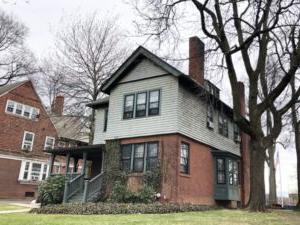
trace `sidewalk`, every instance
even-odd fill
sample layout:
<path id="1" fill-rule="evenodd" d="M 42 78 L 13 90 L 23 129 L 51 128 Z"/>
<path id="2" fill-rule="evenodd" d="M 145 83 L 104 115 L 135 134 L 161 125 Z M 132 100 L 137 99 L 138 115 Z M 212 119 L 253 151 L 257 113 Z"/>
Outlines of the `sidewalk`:
<path id="1" fill-rule="evenodd" d="M 21 199 L 23 200 L 13 199 L 0 199 L 0 204 L 7 204 L 16 206 L 25 207 L 22 209 L 18 209 L 6 210 L 0 211 L 0 214 L 4 214 L 17 213 L 27 212 L 30 211 L 30 204 L 31 200 L 27 200 Z"/>

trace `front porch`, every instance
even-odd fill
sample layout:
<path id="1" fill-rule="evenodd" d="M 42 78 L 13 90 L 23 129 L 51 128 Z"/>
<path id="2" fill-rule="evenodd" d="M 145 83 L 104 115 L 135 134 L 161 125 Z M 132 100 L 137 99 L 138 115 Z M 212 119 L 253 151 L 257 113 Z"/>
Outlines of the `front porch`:
<path id="1" fill-rule="evenodd" d="M 85 203 L 86 202 L 95 200 L 99 196 L 101 189 L 102 185 L 103 173 L 103 157 L 104 153 L 105 145 L 88 145 L 90 146 L 85 146 L 65 148 L 50 149 L 46 151 L 51 154 L 50 157 L 49 174 L 54 176 L 53 172 L 54 164 L 56 158 L 64 159 L 66 164 L 65 172 L 67 179 L 66 179 L 63 202 L 81 202 Z M 71 169 L 71 160 L 73 166 Z"/>

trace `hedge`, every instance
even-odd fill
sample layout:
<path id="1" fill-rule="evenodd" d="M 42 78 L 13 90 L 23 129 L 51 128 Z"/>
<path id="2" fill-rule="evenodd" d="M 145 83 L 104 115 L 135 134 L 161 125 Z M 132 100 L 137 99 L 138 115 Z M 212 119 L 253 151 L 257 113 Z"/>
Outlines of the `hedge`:
<path id="1" fill-rule="evenodd" d="M 38 209 L 33 209 L 29 212 L 40 214 L 74 214 L 81 215 L 104 214 L 138 214 L 136 213 L 145 214 L 157 214 L 176 213 L 181 212 L 200 211 L 204 211 L 212 209 L 217 209 L 217 207 L 206 206 L 202 205 L 197 205 L 185 204 L 181 205 L 177 204 L 163 204 L 159 203 L 147 204 L 136 204 L 128 203 L 130 204 L 122 203 L 87 203 L 83 204 L 75 203 L 66 203 L 68 204 L 52 205 L 48 205 Z"/>

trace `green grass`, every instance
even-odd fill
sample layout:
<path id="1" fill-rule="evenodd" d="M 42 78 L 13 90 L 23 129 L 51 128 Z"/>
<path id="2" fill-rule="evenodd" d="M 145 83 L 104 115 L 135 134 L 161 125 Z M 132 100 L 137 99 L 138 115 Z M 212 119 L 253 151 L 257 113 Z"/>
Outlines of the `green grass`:
<path id="1" fill-rule="evenodd" d="M 25 209 L 25 207 L 15 205 L 7 203 L 0 203 L 0 213 L 1 211 L 14 210 Z"/>
<path id="2" fill-rule="evenodd" d="M 214 210 L 216 211 L 197 212 L 170 214 L 148 214 L 126 215 L 97 215 L 89 216 L 81 215 L 83 216 L 73 215 L 53 215 L 23 214 L 12 214 L 0 215 L 0 224 L 21 225 L 45 225 L 94 225 L 98 224 L 105 225 L 135 225 L 139 224 L 154 225 L 211 225 L 299 225 L 298 220 L 300 217 L 300 213 L 288 212 L 255 213 L 250 213 L 246 211 L 238 210 Z"/>

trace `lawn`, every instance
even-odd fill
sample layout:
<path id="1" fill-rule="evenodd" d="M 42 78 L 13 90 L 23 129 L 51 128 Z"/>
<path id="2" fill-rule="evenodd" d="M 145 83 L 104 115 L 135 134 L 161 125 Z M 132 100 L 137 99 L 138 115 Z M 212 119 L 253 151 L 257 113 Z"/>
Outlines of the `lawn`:
<path id="1" fill-rule="evenodd" d="M 0 213 L 1 211 L 14 210 L 25 209 L 25 207 L 20 206 L 12 204 L 6 203 L 0 203 Z"/>
<path id="2" fill-rule="evenodd" d="M 154 225 L 198 225 L 299 225 L 300 217 L 300 212 L 285 212 L 279 211 L 268 213 L 250 213 L 246 211 L 238 210 L 214 210 L 216 211 L 197 212 L 170 214 L 159 214 L 155 215 L 153 214 L 121 215 L 95 215 L 91 216 L 53 215 L 23 214 L 14 214 L 0 215 L 0 224 L 19 225 L 43 225 L 41 224 L 50 225 L 94 225 L 98 224 L 105 225 L 135 225 L 139 224 Z"/>

